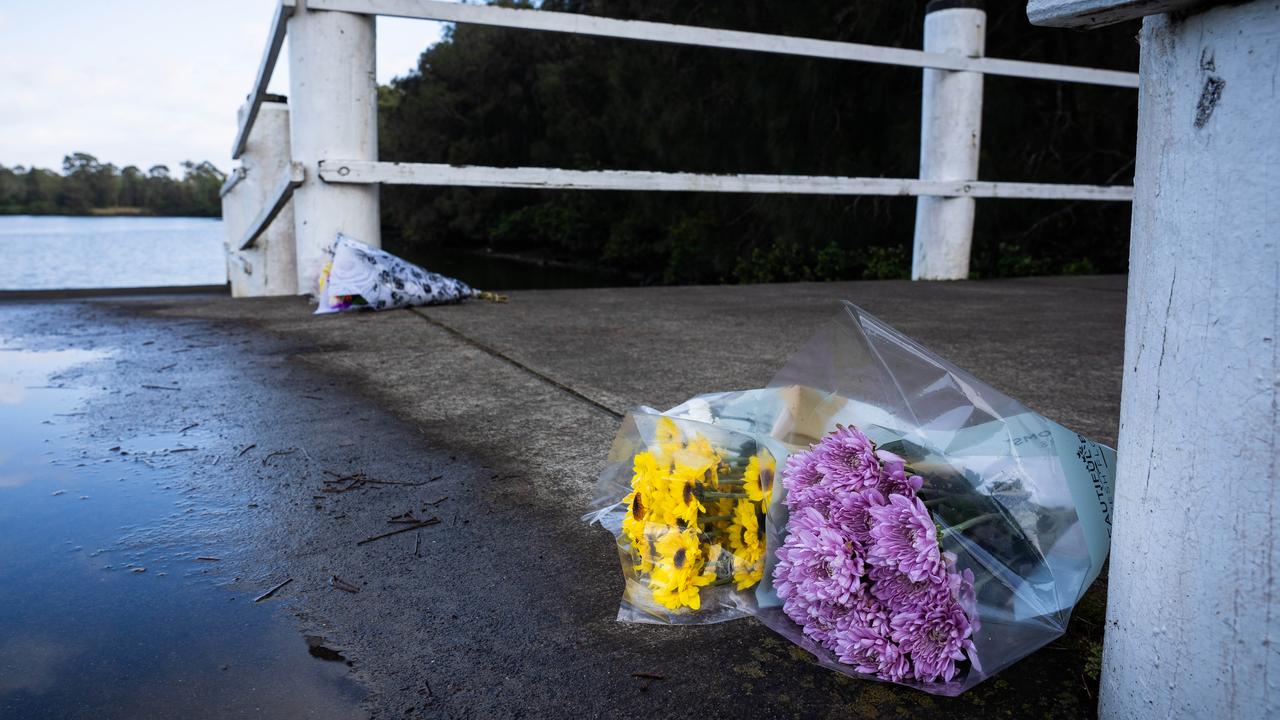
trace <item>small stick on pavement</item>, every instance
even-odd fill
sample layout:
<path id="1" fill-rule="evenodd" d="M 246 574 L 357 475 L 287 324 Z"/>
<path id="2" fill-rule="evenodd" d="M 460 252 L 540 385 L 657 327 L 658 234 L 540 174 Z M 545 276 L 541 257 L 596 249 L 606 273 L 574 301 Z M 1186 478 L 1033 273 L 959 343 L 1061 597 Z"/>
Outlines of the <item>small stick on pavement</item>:
<path id="1" fill-rule="evenodd" d="M 666 678 L 664 675 L 650 672 L 633 672 L 631 676 L 638 678 L 652 680 L 665 680 Z"/>
<path id="2" fill-rule="evenodd" d="M 173 391 L 177 391 L 181 389 L 177 387 L 171 387 L 156 385 L 148 384 L 144 384 L 140 387 L 147 389 L 162 390 Z"/>
<path id="3" fill-rule="evenodd" d="M 256 598 L 252 602 L 257 603 L 263 601 L 271 597 L 279 590 L 293 581 L 293 578 L 288 578 Z"/>
<path id="4" fill-rule="evenodd" d="M 421 541 L 421 535 L 419 532 L 416 536 L 415 545 L 414 555 L 419 558 L 421 557 L 420 553 Z"/>
<path id="5" fill-rule="evenodd" d="M 263 458 L 262 463 L 263 465 L 267 465 L 269 459 L 275 456 L 288 455 L 295 453 L 297 450 L 296 448 L 292 448 L 288 450 L 278 451 L 273 451 Z"/>
<path id="6" fill-rule="evenodd" d="M 430 502 L 424 502 L 423 505 L 424 508 L 429 506 L 432 507 L 437 506 L 442 503 L 449 499 L 449 496 L 444 496 L 437 500 Z"/>
<path id="7" fill-rule="evenodd" d="M 220 558 L 212 556 L 198 556 L 195 560 L 202 561 L 206 561 L 213 562 L 220 561 Z"/>
<path id="8" fill-rule="evenodd" d="M 427 526 L 436 524 L 440 522 L 439 517 L 434 517 L 427 520 L 422 521 L 414 525 L 412 525 L 385 533 L 367 538 L 356 543 L 358 546 L 363 545 L 402 533 L 419 529 Z"/>
<path id="9" fill-rule="evenodd" d="M 201 424 L 197 422 L 189 425 L 183 428 L 179 432 L 180 434 L 199 426 Z"/>
<path id="10" fill-rule="evenodd" d="M 354 584 L 344 580 L 335 575 L 331 576 L 330 584 L 337 589 L 354 594 L 360 592 L 360 588 Z"/>
<path id="11" fill-rule="evenodd" d="M 252 449 L 256 447 L 256 443 L 252 443 L 238 452 L 237 457 L 243 456 L 247 452 Z"/>

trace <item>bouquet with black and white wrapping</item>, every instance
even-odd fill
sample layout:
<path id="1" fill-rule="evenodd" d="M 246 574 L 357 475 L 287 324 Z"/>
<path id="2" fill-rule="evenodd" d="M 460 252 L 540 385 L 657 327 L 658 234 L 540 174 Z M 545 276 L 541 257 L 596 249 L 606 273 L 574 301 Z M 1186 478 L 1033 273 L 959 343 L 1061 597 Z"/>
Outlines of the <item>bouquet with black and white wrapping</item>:
<path id="1" fill-rule="evenodd" d="M 405 307 L 457 303 L 469 298 L 476 298 L 499 301 L 505 299 L 495 294 L 477 290 L 461 280 L 434 273 L 387 252 L 339 233 L 332 249 L 332 258 L 321 271 L 317 284 L 318 314 L 360 309 L 380 310 Z"/>

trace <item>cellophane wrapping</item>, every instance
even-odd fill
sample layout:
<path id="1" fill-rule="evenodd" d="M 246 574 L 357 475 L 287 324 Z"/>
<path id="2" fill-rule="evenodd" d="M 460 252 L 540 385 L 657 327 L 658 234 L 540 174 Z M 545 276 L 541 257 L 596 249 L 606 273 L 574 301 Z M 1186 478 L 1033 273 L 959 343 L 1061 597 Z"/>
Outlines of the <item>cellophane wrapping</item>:
<path id="1" fill-rule="evenodd" d="M 1100 572 L 1109 548 L 1115 452 L 1047 419 L 938 356 L 852 304 L 844 303 L 836 317 L 797 352 L 766 388 L 701 395 L 663 413 L 645 408 L 628 415 L 612 449 L 589 519 L 600 521 L 617 536 L 626 584 L 620 620 L 699 624 L 752 615 L 816 656 L 822 665 L 851 676 L 901 683 L 938 695 L 957 695 L 1063 634 L 1073 607 Z M 739 583 L 702 586 L 699 607 L 674 610 L 654 604 L 623 525 L 634 490 L 637 453 L 662 442 L 660 427 L 670 423 L 719 447 L 734 448 L 727 456 L 768 458 L 768 498 L 760 503 L 764 550 L 759 582 L 746 588 Z M 873 516 L 888 523 L 868 533 L 869 516 L 841 541 L 855 563 L 822 561 L 814 582 L 786 584 L 812 550 L 814 513 L 803 508 L 794 523 L 788 487 L 808 487 L 800 477 L 832 443 L 858 448 L 864 437 L 875 467 L 865 485 L 832 485 L 834 502 L 880 506 Z M 911 516 L 919 529 L 905 536 L 930 555 L 925 563 L 939 589 L 922 608 L 875 599 L 889 596 L 888 576 L 908 567 L 892 565 L 894 507 Z M 832 598 L 828 574 L 846 583 Z M 798 599 L 814 586 L 823 597 Z"/>

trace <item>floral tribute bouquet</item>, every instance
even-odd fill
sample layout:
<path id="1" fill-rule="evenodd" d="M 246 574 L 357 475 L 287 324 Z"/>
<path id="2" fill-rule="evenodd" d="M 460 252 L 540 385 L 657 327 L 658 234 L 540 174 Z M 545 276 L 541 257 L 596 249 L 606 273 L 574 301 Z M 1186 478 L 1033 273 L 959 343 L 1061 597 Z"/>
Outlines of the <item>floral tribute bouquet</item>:
<path id="1" fill-rule="evenodd" d="M 610 504 L 598 518 L 607 524 L 616 523 L 619 549 L 627 582 L 622 619 L 680 623 L 737 617 L 764 573 L 764 517 L 771 494 L 777 464 L 770 453 L 746 437 L 655 414 L 630 415 L 628 426 L 615 445 L 617 485 L 625 483 L 628 491 L 621 503 Z M 606 492 L 616 496 L 614 483 Z"/>
<path id="2" fill-rule="evenodd" d="M 500 302 L 505 301 L 505 297 L 473 288 L 463 281 L 435 273 L 382 250 L 340 233 L 330 251 L 331 258 L 320 271 L 316 284 L 317 314 L 323 314 L 363 309 L 379 310 L 413 306 L 457 303 L 471 297 Z"/>
<path id="3" fill-rule="evenodd" d="M 1072 609 L 1099 573 L 1109 551 L 1114 452 L 1042 416 L 939 357 L 854 305 L 848 304 L 761 389 L 703 394 L 663 413 L 645 407 L 626 416 L 588 514 L 617 535 L 626 584 L 620 620 L 698 624 L 751 615 L 814 655 L 820 664 L 849 676 L 903 684 L 938 695 L 957 695 L 1065 633 Z M 756 505 L 755 523 L 763 522 L 763 569 L 756 569 L 758 536 L 745 516 L 735 525 L 736 511 Z"/>
<path id="4" fill-rule="evenodd" d="M 896 455 L 880 449 L 855 427 L 839 426 L 815 445 L 788 458 L 783 480 L 790 517 L 773 575 L 785 614 L 801 627 L 805 636 L 820 644 L 853 670 L 888 680 L 952 681 L 959 662 L 978 663 L 972 634 L 979 626 L 972 570 L 957 570 L 955 554 L 941 550 L 940 541 L 949 532 L 962 532 L 962 526 L 939 530 L 919 493 L 924 482 Z M 969 527 L 992 516 L 985 515 L 965 521 Z"/>

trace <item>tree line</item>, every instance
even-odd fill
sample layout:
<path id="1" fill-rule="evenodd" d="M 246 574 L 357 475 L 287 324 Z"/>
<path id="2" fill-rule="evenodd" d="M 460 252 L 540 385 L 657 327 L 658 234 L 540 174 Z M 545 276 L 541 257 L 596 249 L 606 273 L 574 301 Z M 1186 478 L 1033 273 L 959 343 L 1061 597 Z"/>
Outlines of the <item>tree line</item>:
<path id="1" fill-rule="evenodd" d="M 226 176 L 209 162 L 183 161 L 181 177 L 175 177 L 167 165 L 156 165 L 144 171 L 133 165 L 118 168 L 115 164 L 101 162 L 93 155 L 77 152 L 65 157 L 61 173 L 42 168 L 17 166 L 10 168 L 0 165 L 0 214 L 49 214 L 72 215 L 103 214 L 128 214 L 218 217 L 221 213 L 219 190 Z"/>
<path id="2" fill-rule="evenodd" d="M 379 90 L 380 157 L 385 160 L 489 165 L 708 172 L 918 177 L 921 71 L 907 68 L 457 24 L 421 56 L 416 70 Z M 559 191 L 389 186 L 382 189 L 386 245 L 396 251 L 464 252 L 474 248 L 582 265 L 647 283 L 730 282 L 902 277 L 908 270 L 915 211 L 912 198 Z M 980 179 L 1072 183 L 1128 183 L 1132 176 L 1137 94 L 1129 90 L 987 76 Z M 1127 266 L 1128 204 L 993 200 L 979 202 L 972 263 L 977 277 L 1082 272 L 1123 272 Z M 678 0 L 542 0 L 542 9 L 912 48 L 921 47 L 924 2 L 889 0 L 707 3 Z M 1137 68 L 1136 25 L 1126 24 L 1082 34 L 1030 27 L 1023 3 L 989 3 L 987 50 L 989 56 L 1129 70 Z"/>

